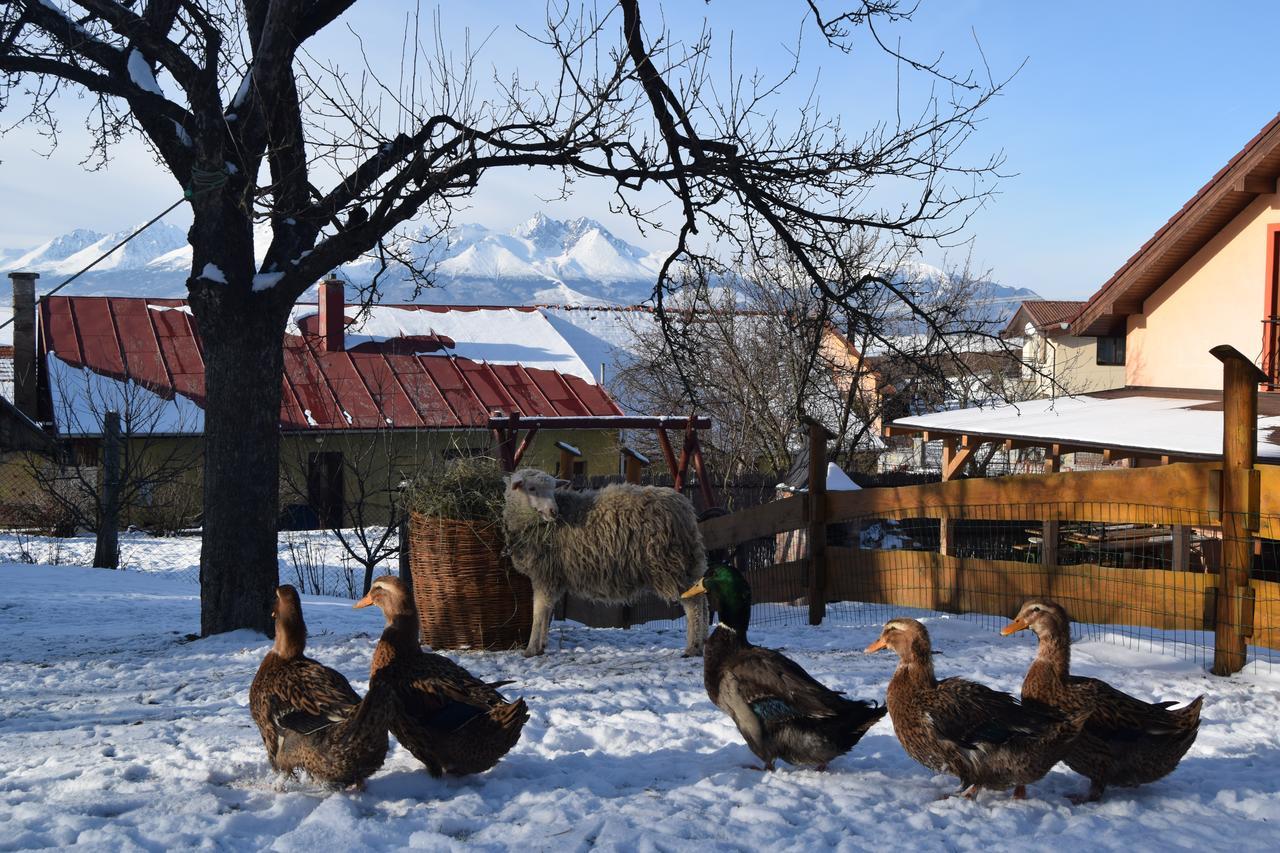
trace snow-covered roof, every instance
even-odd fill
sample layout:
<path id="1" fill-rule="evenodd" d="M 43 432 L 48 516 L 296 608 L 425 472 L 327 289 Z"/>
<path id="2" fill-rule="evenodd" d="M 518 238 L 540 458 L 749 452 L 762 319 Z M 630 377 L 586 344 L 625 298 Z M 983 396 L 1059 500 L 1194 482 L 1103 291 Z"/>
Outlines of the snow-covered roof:
<path id="1" fill-rule="evenodd" d="M 1223 416 L 1220 394 L 1172 389 L 1126 389 L 1089 395 L 1038 400 L 941 412 L 895 420 L 890 427 L 958 435 L 965 434 L 994 439 L 1023 439 L 1057 443 L 1075 447 L 1143 451 L 1151 455 L 1214 458 L 1222 456 Z M 1280 413 L 1266 413 L 1258 419 L 1258 459 L 1280 462 Z"/>
<path id="2" fill-rule="evenodd" d="M 535 309 L 512 307 L 475 307 L 408 305 L 373 305 L 366 309 L 347 308 L 346 348 L 357 351 L 365 344 L 383 344 L 394 339 L 421 340 L 428 343 L 419 354 L 451 355 L 489 364 L 513 365 L 558 371 L 593 383 L 597 380 L 592 370 L 552 323 Z M 296 334 L 301 321 L 318 314 L 316 305 L 298 305 L 293 310 L 289 331 Z"/>

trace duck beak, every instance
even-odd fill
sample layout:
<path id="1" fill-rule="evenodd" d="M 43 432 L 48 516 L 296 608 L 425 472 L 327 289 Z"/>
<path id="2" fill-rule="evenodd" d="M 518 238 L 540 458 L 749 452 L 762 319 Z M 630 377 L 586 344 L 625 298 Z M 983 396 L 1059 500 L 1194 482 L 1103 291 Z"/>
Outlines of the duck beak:
<path id="1" fill-rule="evenodd" d="M 707 593 L 702 579 L 699 579 L 696 584 L 681 594 L 681 599 L 686 599 Z"/>
<path id="2" fill-rule="evenodd" d="M 1001 635 L 1008 636 L 1017 632 L 1028 628 L 1026 621 L 1020 618 L 1016 618 L 1001 630 Z"/>
<path id="3" fill-rule="evenodd" d="M 361 609 L 373 605 L 374 603 L 370 592 L 353 605 L 353 609 Z"/>
<path id="4" fill-rule="evenodd" d="M 882 636 L 864 649 L 864 653 L 867 654 L 874 653 L 889 647 L 887 643 Z"/>

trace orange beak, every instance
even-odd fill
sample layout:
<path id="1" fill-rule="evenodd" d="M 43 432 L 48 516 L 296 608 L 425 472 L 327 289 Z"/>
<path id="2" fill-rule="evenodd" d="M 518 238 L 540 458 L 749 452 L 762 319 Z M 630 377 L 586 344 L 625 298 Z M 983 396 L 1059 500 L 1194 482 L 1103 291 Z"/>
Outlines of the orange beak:
<path id="1" fill-rule="evenodd" d="M 884 649 L 889 648 L 887 643 L 882 636 L 864 649 L 864 653 L 868 654 L 877 652 Z"/>
<path id="2" fill-rule="evenodd" d="M 366 595 L 353 605 L 353 609 L 359 609 L 374 605 L 371 593 Z"/>
<path id="3" fill-rule="evenodd" d="M 1008 636 L 1017 632 L 1028 628 L 1028 624 L 1021 618 L 1016 618 L 1001 630 L 1001 635 Z"/>

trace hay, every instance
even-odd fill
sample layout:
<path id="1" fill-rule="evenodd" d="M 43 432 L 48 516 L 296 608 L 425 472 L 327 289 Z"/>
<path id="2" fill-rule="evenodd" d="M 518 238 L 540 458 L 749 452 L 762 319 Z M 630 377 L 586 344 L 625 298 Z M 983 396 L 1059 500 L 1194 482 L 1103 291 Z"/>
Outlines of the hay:
<path id="1" fill-rule="evenodd" d="M 420 473 L 410 485 L 407 495 L 407 508 L 422 515 L 462 521 L 474 521 L 500 526 L 503 508 L 505 486 L 503 472 L 492 457 L 477 456 L 454 459 Z"/>

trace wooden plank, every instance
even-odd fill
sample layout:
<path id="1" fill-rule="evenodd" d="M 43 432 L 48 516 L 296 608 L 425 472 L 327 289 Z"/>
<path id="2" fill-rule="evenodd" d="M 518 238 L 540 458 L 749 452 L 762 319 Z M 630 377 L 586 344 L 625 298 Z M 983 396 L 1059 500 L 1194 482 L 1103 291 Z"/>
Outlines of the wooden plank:
<path id="1" fill-rule="evenodd" d="M 1209 494 L 1209 472 L 1216 464 L 1201 462 L 1146 468 L 1019 475 L 996 478 L 977 478 L 912 486 L 829 493 L 829 524 L 865 517 L 897 517 L 977 519 L 984 520 L 1092 521 L 1118 523 L 1213 525 L 1208 513 L 1215 503 Z"/>
<path id="2" fill-rule="evenodd" d="M 834 600 L 853 600 L 938 610 L 938 601 L 950 599 L 956 611 L 1012 617 L 1028 598 L 1040 596 L 1057 599 L 1077 622 L 1141 626 L 1167 630 L 1207 630 L 1205 600 L 1215 576 L 1162 570 L 1126 569 L 1091 565 L 1061 566 L 1047 572 L 1037 563 L 950 557 L 932 552 L 830 548 L 832 568 L 828 597 Z"/>
<path id="3" fill-rule="evenodd" d="M 709 550 L 730 547 L 739 543 L 805 527 L 805 500 L 778 500 L 703 522 L 700 526 L 705 547 Z"/>

